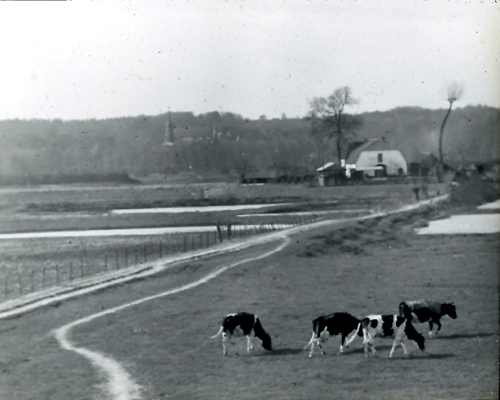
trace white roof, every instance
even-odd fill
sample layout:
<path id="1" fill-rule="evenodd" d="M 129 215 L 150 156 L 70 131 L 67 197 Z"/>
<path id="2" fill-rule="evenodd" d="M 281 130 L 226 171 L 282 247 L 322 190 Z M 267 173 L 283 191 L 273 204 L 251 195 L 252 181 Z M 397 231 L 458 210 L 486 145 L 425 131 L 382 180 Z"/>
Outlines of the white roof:
<path id="1" fill-rule="evenodd" d="M 327 169 L 335 164 L 334 162 L 328 162 L 328 163 L 317 169 L 316 170 L 317 172 L 321 172 Z"/>

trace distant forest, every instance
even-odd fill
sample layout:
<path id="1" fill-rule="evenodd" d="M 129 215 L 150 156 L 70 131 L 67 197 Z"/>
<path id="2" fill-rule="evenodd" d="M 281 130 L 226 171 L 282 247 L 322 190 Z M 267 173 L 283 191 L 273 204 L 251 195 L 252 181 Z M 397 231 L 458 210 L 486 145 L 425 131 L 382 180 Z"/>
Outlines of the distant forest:
<path id="1" fill-rule="evenodd" d="M 0 121 L 0 182 L 26 180 L 57 181 L 57 177 L 78 181 L 85 177 L 128 175 L 141 178 L 155 174 L 169 176 L 188 171 L 204 177 L 214 176 L 243 177 L 253 174 L 272 176 L 313 174 L 315 169 L 327 162 L 336 160 L 334 147 L 328 138 L 311 135 L 311 121 L 307 118 L 266 119 L 265 115 L 256 120 L 249 120 L 235 114 L 214 112 L 198 115 L 188 112 L 172 112 L 170 116 L 173 126 L 174 142 L 164 146 L 168 133 L 169 114 L 118 118 L 102 120 L 10 120 Z M 431 110 L 414 107 L 404 107 L 387 111 L 361 114 L 363 125 L 351 139 L 355 141 L 382 137 L 402 152 L 409 164 L 422 152 L 431 152 L 437 156 L 439 130 L 446 110 Z M 500 109 L 483 106 L 468 106 L 453 110 L 445 128 L 444 144 L 445 162 L 453 166 L 500 161 Z"/>

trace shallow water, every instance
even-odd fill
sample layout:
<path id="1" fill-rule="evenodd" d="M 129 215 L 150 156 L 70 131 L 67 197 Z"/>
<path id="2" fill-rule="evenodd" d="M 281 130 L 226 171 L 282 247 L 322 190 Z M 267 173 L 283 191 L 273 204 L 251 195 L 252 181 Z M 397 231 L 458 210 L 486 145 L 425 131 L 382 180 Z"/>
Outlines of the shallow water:
<path id="1" fill-rule="evenodd" d="M 417 234 L 479 234 L 500 233 L 500 214 L 474 214 L 472 215 L 457 215 L 446 219 L 430 222 L 428 227 L 416 229 Z"/>
<path id="2" fill-rule="evenodd" d="M 490 203 L 484 204 L 478 207 L 479 210 L 493 210 L 500 209 L 500 199 L 498 200 Z"/>
<path id="3" fill-rule="evenodd" d="M 292 216 L 297 216 L 320 215 L 337 214 L 360 213 L 364 213 L 368 214 L 373 211 L 369 209 L 345 209 L 343 210 L 330 210 L 308 211 L 293 212 L 279 213 L 266 213 L 244 214 L 240 214 L 236 216 L 242 218 L 251 217 L 261 217 Z"/>
<path id="4" fill-rule="evenodd" d="M 116 209 L 109 212 L 112 214 L 133 214 L 156 213 L 160 214 L 179 213 L 202 212 L 234 211 L 250 209 L 256 209 L 279 206 L 289 205 L 289 203 L 275 203 L 273 204 L 259 204 L 237 205 L 204 206 L 173 207 L 157 208 L 135 209 Z"/>
<path id="5" fill-rule="evenodd" d="M 189 226 L 187 227 L 172 227 L 150 228 L 118 229 L 89 230 L 73 231 L 60 231 L 32 232 L 16 233 L 0 234 L 0 240 L 17 239 L 48 238 L 93 237 L 128 236 L 134 236 L 157 235 L 168 234 L 213 232 L 217 231 L 216 226 Z M 241 230 L 266 230 L 264 231 L 283 229 L 291 227 L 291 224 L 264 224 L 260 225 L 232 225 L 232 231 L 237 233 Z M 227 230 L 227 226 L 220 226 L 223 231 Z"/>

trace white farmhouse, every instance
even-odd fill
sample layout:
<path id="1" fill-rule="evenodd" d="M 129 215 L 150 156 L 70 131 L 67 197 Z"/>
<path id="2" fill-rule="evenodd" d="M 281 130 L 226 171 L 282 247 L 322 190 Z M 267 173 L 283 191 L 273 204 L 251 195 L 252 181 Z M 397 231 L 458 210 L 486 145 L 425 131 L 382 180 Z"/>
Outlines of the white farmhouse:
<path id="1" fill-rule="evenodd" d="M 383 139 L 370 139 L 354 149 L 348 155 L 346 161 L 346 167 L 348 170 L 363 171 L 364 176 L 371 177 L 398 176 L 407 174 L 408 170 L 407 163 L 401 152 Z"/>

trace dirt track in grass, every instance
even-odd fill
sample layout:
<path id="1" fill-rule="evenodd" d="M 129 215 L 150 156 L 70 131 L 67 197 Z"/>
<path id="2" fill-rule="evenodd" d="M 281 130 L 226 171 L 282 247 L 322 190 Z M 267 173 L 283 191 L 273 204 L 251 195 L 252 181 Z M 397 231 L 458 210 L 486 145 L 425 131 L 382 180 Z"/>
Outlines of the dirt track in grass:
<path id="1" fill-rule="evenodd" d="M 102 352 L 118 360 L 143 388 L 143 399 L 174 398 L 178 399 L 335 398 L 367 399 L 498 398 L 498 235 L 448 236 L 416 236 L 409 227 L 422 222 L 417 217 L 413 222 L 382 219 L 373 223 L 355 224 L 342 231 L 325 228 L 296 236 L 292 244 L 279 254 L 240 266 L 195 289 L 145 303 L 74 329 L 72 338 L 78 345 Z M 83 399 L 99 397 L 99 379 L 85 359 L 59 349 L 49 330 L 83 316 L 190 282 L 226 263 L 257 254 L 277 244 L 210 259 L 193 261 L 156 277 L 105 291 L 0 323 L 0 399 Z M 337 356 L 339 338 L 333 338 L 326 346 L 327 356 L 317 355 L 311 359 L 301 350 L 310 338 L 311 320 L 320 314 L 345 310 L 359 317 L 373 313 L 395 313 L 400 300 L 419 298 L 454 301 L 457 306 L 458 319 L 442 318 L 443 328 L 441 337 L 426 340 L 427 352 L 422 354 L 411 344 L 412 358 L 404 359 L 400 347 L 395 354 L 395 359 L 387 360 L 391 342 L 379 340 L 376 345 L 380 355 L 378 360 L 365 360 L 359 339 L 343 355 Z M 246 354 L 244 339 L 229 349 L 230 357 L 222 357 L 221 341 L 207 339 L 218 331 L 220 320 L 225 314 L 243 310 L 258 313 L 265 329 L 273 336 L 274 351 L 268 353 L 257 345 L 251 355 Z M 427 332 L 427 325 L 417 325 L 418 331 Z"/>

